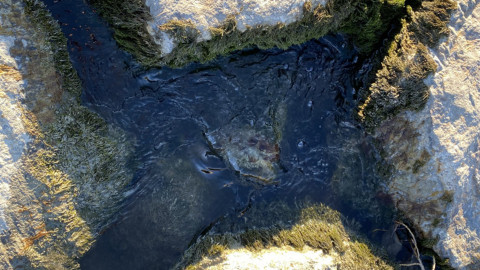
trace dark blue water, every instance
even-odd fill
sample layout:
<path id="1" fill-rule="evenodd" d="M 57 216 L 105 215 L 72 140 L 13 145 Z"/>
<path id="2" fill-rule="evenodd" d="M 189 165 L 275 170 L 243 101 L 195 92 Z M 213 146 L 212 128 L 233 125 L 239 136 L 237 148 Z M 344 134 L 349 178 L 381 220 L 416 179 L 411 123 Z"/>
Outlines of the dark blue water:
<path id="1" fill-rule="evenodd" d="M 50 10 L 59 21 L 68 40 L 71 59 L 83 83 L 82 102 L 109 122 L 126 130 L 135 145 L 135 177 L 132 181 L 132 193 L 115 223 L 104 231 L 93 248 L 81 260 L 82 269 L 167 269 L 173 266 L 190 243 L 201 234 L 230 216 L 245 212 L 254 204 L 281 200 L 292 205 L 307 201 L 326 203 L 356 221 L 364 232 L 374 241 L 383 238 L 380 229 L 388 229 L 392 224 L 389 200 L 379 192 L 378 182 L 374 175 L 375 155 L 368 138 L 351 117 L 355 101 L 355 85 L 359 84 L 367 66 L 358 60 L 357 53 L 342 36 L 331 36 L 285 50 L 269 50 L 247 49 L 205 64 L 192 64 L 181 69 L 164 68 L 145 71 L 126 53 L 118 49 L 106 24 L 99 19 L 93 10 L 81 0 L 44 0 Z M 245 154 L 249 158 L 246 164 L 237 158 Z M 265 182 L 266 176 L 275 176 Z M 269 155 L 257 155 L 260 151 Z"/>

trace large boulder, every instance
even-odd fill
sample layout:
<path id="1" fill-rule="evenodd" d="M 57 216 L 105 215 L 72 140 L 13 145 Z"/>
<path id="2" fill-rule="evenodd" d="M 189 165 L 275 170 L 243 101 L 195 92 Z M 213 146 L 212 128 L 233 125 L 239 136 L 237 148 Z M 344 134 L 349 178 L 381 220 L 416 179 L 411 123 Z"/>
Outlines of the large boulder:
<path id="1" fill-rule="evenodd" d="M 91 2 L 111 25 L 115 32 L 114 36 L 120 46 L 134 55 L 145 66 L 161 66 L 166 64 L 177 67 L 196 61 L 204 62 L 233 51 L 255 46 L 263 49 L 277 47 L 285 49 L 294 44 L 299 44 L 332 32 L 346 32 L 355 37 L 362 50 L 369 51 L 382 39 L 383 34 L 389 30 L 392 22 L 404 14 L 404 0 L 390 0 L 386 1 L 370 0 L 366 1 L 352 0 L 308 0 L 262 1 L 255 0 L 201 1 L 183 0 L 179 1 L 159 0 L 92 0 Z"/>
<path id="2" fill-rule="evenodd" d="M 480 127 L 479 105 L 480 75 L 478 65 L 480 58 L 480 1 L 459 0 L 457 10 L 447 19 L 432 6 L 442 7 L 447 1 L 424 1 L 419 13 L 413 14 L 411 22 L 406 24 L 397 43 L 384 62 L 385 69 L 377 74 L 377 80 L 372 86 L 369 98 L 360 110 L 361 116 L 373 131 L 384 160 L 383 172 L 388 176 L 387 190 L 392 196 L 397 207 L 402 210 L 428 241 L 423 242 L 429 245 L 454 267 L 460 269 L 480 269 L 480 195 L 478 169 L 480 159 L 478 131 Z M 450 35 L 437 46 L 434 42 L 442 32 Z M 417 26 L 426 31 L 414 32 Z M 434 69 L 435 74 L 423 80 Z M 440 26 L 435 33 L 435 26 Z"/>
<path id="3" fill-rule="evenodd" d="M 253 207 L 241 217 L 254 225 L 250 225 L 242 230 L 228 233 L 215 233 L 215 227 L 207 234 L 199 239 L 186 251 L 182 260 L 176 265 L 175 269 L 283 269 L 287 268 L 296 269 L 393 269 L 392 265 L 381 258 L 386 255 L 375 249 L 363 238 L 358 235 L 352 226 L 356 222 L 350 223 L 336 211 L 322 204 L 300 203 L 300 206 L 293 207 L 283 202 L 273 202 Z M 271 217 L 276 217 L 274 222 L 267 222 Z"/>
<path id="4" fill-rule="evenodd" d="M 133 149 L 121 131 L 107 124 L 98 116 L 80 105 L 81 84 L 68 58 L 66 41 L 57 24 L 38 1 L 4 0 L 0 6 L 0 186 L 0 269 L 75 269 L 79 267 L 75 260 L 89 249 L 95 238 L 116 212 L 125 196 L 125 189 L 133 175 L 126 164 Z"/>

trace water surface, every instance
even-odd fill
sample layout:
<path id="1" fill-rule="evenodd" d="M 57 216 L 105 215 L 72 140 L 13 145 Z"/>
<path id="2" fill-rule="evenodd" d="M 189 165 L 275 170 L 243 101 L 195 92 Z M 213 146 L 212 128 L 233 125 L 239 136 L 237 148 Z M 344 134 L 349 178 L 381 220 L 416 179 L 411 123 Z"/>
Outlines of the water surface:
<path id="1" fill-rule="evenodd" d="M 392 222 L 387 199 L 379 193 L 377 179 L 374 175 L 375 158 L 369 140 L 351 117 L 355 99 L 355 85 L 359 84 L 367 66 L 360 61 L 356 52 L 342 36 L 330 36 L 285 50 L 275 49 L 269 50 L 247 49 L 205 64 L 192 64 L 181 69 L 162 68 L 145 71 L 126 53 L 118 49 L 106 24 L 100 20 L 93 10 L 81 0 L 44 0 L 69 40 L 71 59 L 84 85 L 83 103 L 101 115 L 107 122 L 117 125 L 128 132 L 135 144 L 135 176 L 131 186 L 132 192 L 116 222 L 104 231 L 93 248 L 81 260 L 82 269 L 170 269 L 178 260 L 182 253 L 198 236 L 233 216 L 239 217 L 253 206 L 276 201 L 297 205 L 306 201 L 326 203 L 356 221 L 361 230 L 375 240 L 383 238 L 379 229 L 389 228 Z M 239 218 L 229 229 L 235 230 L 249 225 L 251 221 Z M 262 224 L 267 225 L 275 220 L 262 220 Z"/>

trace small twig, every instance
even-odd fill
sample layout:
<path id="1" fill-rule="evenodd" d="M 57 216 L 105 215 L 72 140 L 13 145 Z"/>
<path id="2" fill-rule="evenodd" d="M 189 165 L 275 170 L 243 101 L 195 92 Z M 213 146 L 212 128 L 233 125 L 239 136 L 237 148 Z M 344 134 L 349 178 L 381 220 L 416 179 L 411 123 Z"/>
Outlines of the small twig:
<path id="1" fill-rule="evenodd" d="M 418 247 L 416 239 L 413 233 L 408 226 L 403 223 L 404 222 L 396 221 L 396 224 L 399 225 L 403 226 L 408 232 L 411 238 L 414 254 L 418 262 L 417 263 L 405 264 L 399 264 L 402 266 L 418 266 L 422 269 L 420 270 L 425 270 L 425 268 L 421 259 L 421 256 Z M 434 259 L 434 264 L 432 268 L 432 270 L 436 269 L 435 268 L 435 261 Z"/>

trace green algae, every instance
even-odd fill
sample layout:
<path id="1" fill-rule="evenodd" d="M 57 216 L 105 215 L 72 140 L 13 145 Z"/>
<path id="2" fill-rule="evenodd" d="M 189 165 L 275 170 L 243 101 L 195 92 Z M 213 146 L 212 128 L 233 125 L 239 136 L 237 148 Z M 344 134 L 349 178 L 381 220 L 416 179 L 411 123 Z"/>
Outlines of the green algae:
<path id="1" fill-rule="evenodd" d="M 29 80 L 22 91 L 25 96 L 17 105 L 20 112 L 23 125 L 31 140 L 21 159 L 22 165 L 20 175 L 15 175 L 11 185 L 11 197 L 8 202 L 8 224 L 11 229 L 10 235 L 6 237 L 7 257 L 1 259 L 2 265 L 30 269 L 75 269 L 80 268 L 76 260 L 90 248 L 95 237 L 119 207 L 119 203 L 123 198 L 124 189 L 131 179 L 131 173 L 126 165 L 132 150 L 131 146 L 122 131 L 108 125 L 97 115 L 80 105 L 81 83 L 69 60 L 66 41 L 56 21 L 50 16 L 42 2 L 31 0 L 9 2 L 11 6 L 20 6 L 16 14 L 15 23 L 0 31 L 5 31 L 19 39 L 23 37 L 9 52 L 23 63 L 17 68 L 1 69 L 2 77 L 8 72 L 10 77 L 15 75 L 16 80 Z M 22 42 L 26 42 L 32 46 L 23 46 Z"/>
<path id="2" fill-rule="evenodd" d="M 281 202 L 277 202 L 270 205 L 263 211 L 258 212 L 253 209 L 252 213 L 248 213 L 246 218 L 254 218 L 256 214 L 266 215 L 262 219 L 276 218 L 276 222 L 267 227 L 259 227 L 253 226 L 237 233 L 220 234 L 216 233 L 207 234 L 201 238 L 185 252 L 183 259 L 175 268 L 182 269 L 202 269 L 212 263 L 219 263 L 222 259 L 222 255 L 233 253 L 239 249 L 246 249 L 254 253 L 274 247 L 282 248 L 291 247 L 299 251 L 307 247 L 316 250 L 321 250 L 327 255 L 335 256 L 335 265 L 340 265 L 342 269 L 393 269 L 393 267 L 383 259 L 383 255 L 351 228 L 345 225 L 349 223 L 337 212 L 322 204 L 311 204 L 305 205 L 299 209 L 294 209 Z M 293 224 L 288 221 L 295 220 Z"/>
<path id="3" fill-rule="evenodd" d="M 51 46 L 49 46 L 52 53 L 54 65 L 56 70 L 62 79 L 62 85 L 64 90 L 68 91 L 79 98 L 81 91 L 81 82 L 75 70 L 71 64 L 69 58 L 68 50 L 66 45 L 67 41 L 56 21 L 51 16 L 42 3 L 34 0 L 24 0 L 25 6 L 25 13 L 29 20 L 41 30 L 41 32 L 47 35 L 47 39 Z"/>
<path id="4" fill-rule="evenodd" d="M 58 168 L 65 172 L 80 185 L 90 181 L 100 184 L 104 184 L 119 191 L 129 182 L 130 176 L 125 165 L 132 150 L 121 131 L 107 124 L 102 118 L 80 105 L 81 83 L 75 70 L 70 62 L 67 47 L 67 41 L 57 23 L 50 15 L 42 3 L 34 0 L 25 0 L 25 13 L 32 23 L 38 26 L 41 34 L 46 35 L 42 38 L 47 42 L 46 47 L 50 50 L 55 71 L 60 77 L 60 85 L 62 98 L 58 102 L 46 99 L 56 107 L 54 121 L 50 121 L 37 117 L 38 125 L 43 134 L 44 144 L 52 147 L 58 160 Z M 92 202 L 92 206 L 87 203 L 83 212 L 89 212 L 94 209 L 101 212 L 100 202 Z M 97 218 L 91 217 L 87 222 L 97 226 L 101 223 Z M 93 190 L 80 191 L 80 196 L 86 196 L 94 200 L 92 194 L 84 194 Z"/>
<path id="5" fill-rule="evenodd" d="M 115 31 L 114 36 L 121 48 L 131 53 L 146 67 L 169 65 L 173 67 L 180 67 L 191 62 L 204 62 L 209 61 L 220 55 L 225 55 L 231 52 L 254 46 L 264 49 L 276 47 L 284 49 L 296 44 L 300 44 L 312 39 L 319 38 L 329 33 L 343 32 L 352 36 L 353 40 L 364 54 L 370 53 L 381 41 L 386 32 L 390 29 L 390 25 L 407 13 L 403 0 L 371 0 L 367 1 L 351 0 L 329 0 L 326 5 L 314 7 L 311 2 L 306 2 L 303 8 L 303 17 L 294 23 L 251 27 L 242 33 L 236 28 L 235 16 L 228 16 L 222 25 L 210 27 L 211 40 L 197 42 L 198 32 L 189 21 L 171 20 L 162 27 L 175 37 L 179 37 L 177 45 L 171 53 L 163 55 L 159 47 L 147 31 L 147 22 L 152 20 L 147 8 L 142 1 L 91 0 L 90 2 L 98 9 L 102 17 L 106 19 Z"/>
<path id="6" fill-rule="evenodd" d="M 359 48 L 360 52 L 367 54 L 371 53 L 382 40 L 388 31 L 392 28 L 392 24 L 398 23 L 406 14 L 405 0 L 368 0 L 366 1 L 356 1 L 352 3 L 354 11 L 345 22 L 343 22 L 339 30 L 344 33 L 349 35 L 354 41 Z"/>
<path id="7" fill-rule="evenodd" d="M 449 0 L 433 0 L 431 1 L 422 1 L 417 9 L 407 8 L 409 17 L 402 19 L 400 31 L 390 42 L 378 67 L 373 69 L 375 73 L 368 85 L 360 91 L 361 100 L 357 114 L 359 119 L 371 133 L 383 120 L 392 118 L 400 112 L 407 110 L 417 111 L 423 108 L 429 96 L 428 87 L 423 81 L 436 70 L 437 66 L 428 52 L 428 47 L 435 47 L 439 40 L 448 33 L 447 24 L 449 20 L 451 11 L 455 8 L 455 3 Z"/>

